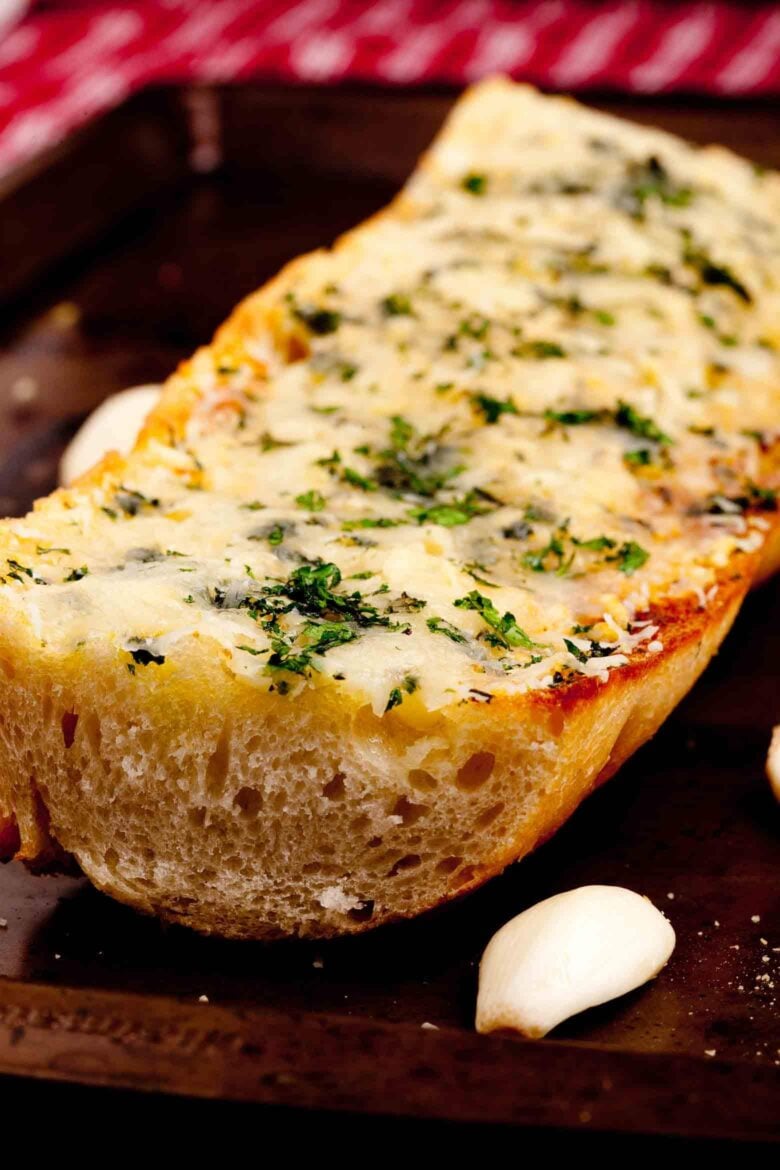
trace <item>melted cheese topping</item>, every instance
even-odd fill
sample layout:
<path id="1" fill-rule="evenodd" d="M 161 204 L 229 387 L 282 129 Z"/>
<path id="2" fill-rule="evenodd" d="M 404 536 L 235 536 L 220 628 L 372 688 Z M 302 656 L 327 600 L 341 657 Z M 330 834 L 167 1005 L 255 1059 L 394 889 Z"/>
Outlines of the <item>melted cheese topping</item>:
<path id="1" fill-rule="evenodd" d="M 285 694 L 307 686 L 347 686 L 380 712 L 395 709 L 412 721 L 454 702 L 563 684 L 583 673 L 604 680 L 632 658 L 664 648 L 653 607 L 674 596 L 706 604 L 732 554 L 761 545 L 775 501 L 767 457 L 776 438 L 780 376 L 780 183 L 721 150 L 694 150 L 676 139 L 501 83 L 488 83 L 463 102 L 396 209 L 353 235 L 336 252 L 316 254 L 250 302 L 252 329 L 235 330 L 195 358 L 184 375 L 199 397 L 184 437 L 142 444 L 119 481 L 56 497 L 13 529 L 18 549 L 7 561 L 4 593 L 52 654 L 80 652 L 98 643 L 119 646 L 119 667 L 137 673 L 175 663 L 189 638 L 209 637 L 223 661 L 250 684 Z"/>

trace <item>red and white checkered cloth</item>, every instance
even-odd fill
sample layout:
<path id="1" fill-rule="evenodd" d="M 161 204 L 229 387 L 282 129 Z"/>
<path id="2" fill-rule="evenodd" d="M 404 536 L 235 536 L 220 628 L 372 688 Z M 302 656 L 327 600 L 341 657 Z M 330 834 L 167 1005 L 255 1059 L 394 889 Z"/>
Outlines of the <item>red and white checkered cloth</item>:
<path id="1" fill-rule="evenodd" d="M 667 3 L 662 0 L 618 0 L 597 4 L 587 0 L 231 0 L 126 0 L 125 4 L 87 0 L 41 0 L 12 28 L 2 22 L 25 7 L 21 0 L 0 0 L 0 171 L 4 171 L 143 86 L 161 82 L 226 82 L 253 79 L 276 82 L 329 84 L 349 80 L 394 85 L 433 83 L 463 84 L 499 71 L 554 89 L 579 90 L 595 87 L 644 92 L 683 90 L 728 95 L 780 94 L 780 4 L 719 1 Z"/>

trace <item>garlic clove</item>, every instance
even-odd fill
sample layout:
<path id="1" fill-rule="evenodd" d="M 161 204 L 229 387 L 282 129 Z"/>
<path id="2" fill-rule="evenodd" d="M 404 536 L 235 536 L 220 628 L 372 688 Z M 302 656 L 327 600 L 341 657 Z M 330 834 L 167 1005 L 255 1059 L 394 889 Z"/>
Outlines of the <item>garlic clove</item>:
<path id="1" fill-rule="evenodd" d="M 780 725 L 778 725 L 773 732 L 768 754 L 766 766 L 766 770 L 772 791 L 776 799 L 780 802 Z"/>
<path id="2" fill-rule="evenodd" d="M 124 455 L 131 450 L 150 410 L 157 404 L 162 388 L 156 385 L 145 385 L 128 389 L 108 397 L 93 411 L 68 445 L 60 461 L 59 480 L 61 485 L 68 486 L 90 469 L 111 449 Z"/>
<path id="3" fill-rule="evenodd" d="M 481 960 L 476 1019 L 476 1030 L 482 1033 L 511 1028 L 530 1038 L 540 1038 L 565 1019 L 631 991 L 657 975 L 669 959 L 675 945 L 675 933 L 667 918 L 646 898 L 619 886 L 590 885 L 562 893 L 535 905 L 508 922 L 492 937 Z"/>

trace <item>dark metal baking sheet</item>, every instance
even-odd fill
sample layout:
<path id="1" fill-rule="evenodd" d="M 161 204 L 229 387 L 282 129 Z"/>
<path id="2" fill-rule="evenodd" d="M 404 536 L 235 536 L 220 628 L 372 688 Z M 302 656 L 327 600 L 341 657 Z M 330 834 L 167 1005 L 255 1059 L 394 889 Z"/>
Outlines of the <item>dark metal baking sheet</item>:
<path id="1" fill-rule="evenodd" d="M 762 772 L 770 728 L 778 716 L 778 585 L 770 584 L 750 598 L 717 661 L 655 739 L 543 849 L 470 898 L 416 922 L 329 944 L 230 944 L 163 927 L 104 898 L 79 877 L 35 877 L 15 863 L 0 871 L 0 1072 L 202 1096 L 377 1113 L 642 1133 L 759 1139 L 780 1136 L 780 816 Z M 0 327 L 0 509 L 17 513 L 53 484 L 59 452 L 78 420 L 108 393 L 134 383 L 158 380 L 208 335 L 238 299 L 297 253 L 327 241 L 386 202 L 432 135 L 450 100 L 447 94 L 238 90 L 145 94 L 2 186 L 0 197 L 6 307 Z M 674 958 L 655 984 L 564 1025 L 542 1044 L 473 1034 L 477 959 L 498 925 L 540 897 L 587 882 L 622 883 L 647 894 L 669 914 L 679 937 Z M 699 138 L 725 140 L 765 163 L 780 163 L 780 125 L 771 106 L 625 105 L 625 112 Z M 45 228 L 53 188 L 67 180 L 68 195 L 55 231 Z"/>

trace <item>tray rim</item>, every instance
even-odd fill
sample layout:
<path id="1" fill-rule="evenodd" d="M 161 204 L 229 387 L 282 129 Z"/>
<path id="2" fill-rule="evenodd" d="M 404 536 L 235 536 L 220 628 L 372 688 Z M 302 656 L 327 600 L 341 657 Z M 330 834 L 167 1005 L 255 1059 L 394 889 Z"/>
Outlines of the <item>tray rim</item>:
<path id="1" fill-rule="evenodd" d="M 780 1116 L 776 1107 L 780 1077 L 777 1068 L 741 1060 L 701 1059 L 688 1054 L 628 1051 L 576 1041 L 530 1041 L 497 1035 L 483 1036 L 448 1027 L 427 1031 L 418 1025 L 338 1014 L 194 1003 L 178 997 L 111 992 L 0 979 L 0 1075 L 130 1089 L 179 1096 L 444 1121 L 476 1122 L 580 1131 L 759 1142 L 780 1141 Z M 727 1083 L 733 1108 L 722 1110 L 724 1079 Z"/>

